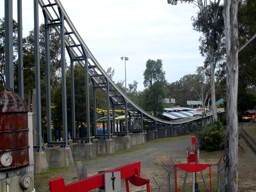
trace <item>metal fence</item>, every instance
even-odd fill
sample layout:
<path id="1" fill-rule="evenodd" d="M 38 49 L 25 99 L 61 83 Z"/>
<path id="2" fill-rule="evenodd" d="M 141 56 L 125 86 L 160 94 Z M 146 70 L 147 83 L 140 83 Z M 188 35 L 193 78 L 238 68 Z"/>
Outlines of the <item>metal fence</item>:
<path id="1" fill-rule="evenodd" d="M 224 192 L 225 190 L 226 181 L 225 176 L 225 156 L 222 156 L 219 160 L 217 166 L 217 170 L 218 186 L 218 192 Z"/>

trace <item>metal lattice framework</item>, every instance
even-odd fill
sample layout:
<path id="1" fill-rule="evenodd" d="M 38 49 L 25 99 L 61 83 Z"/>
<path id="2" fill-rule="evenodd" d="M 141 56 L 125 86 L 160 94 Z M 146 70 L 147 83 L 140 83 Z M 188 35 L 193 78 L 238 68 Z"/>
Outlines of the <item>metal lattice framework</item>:
<path id="1" fill-rule="evenodd" d="M 180 124 L 180 122 L 171 122 L 157 118 L 149 114 L 138 106 L 127 97 L 125 93 L 121 91 L 109 77 L 89 49 L 76 29 L 61 3 L 60 0 L 39 0 L 39 4 L 42 8 L 45 20 L 46 36 L 46 42 L 49 41 L 47 35 L 47 29 L 52 27 L 59 33 L 61 41 L 61 57 L 65 58 L 65 50 L 66 50 L 71 61 L 71 73 L 73 77 L 74 73 L 72 74 L 73 62 L 77 63 L 84 67 L 85 71 L 86 96 L 87 124 L 88 143 L 90 141 L 90 128 L 89 120 L 90 122 L 89 113 L 90 115 L 89 107 L 89 78 L 92 82 L 93 86 L 93 105 L 94 109 L 93 114 L 93 129 L 96 130 L 96 89 L 102 89 L 106 93 L 107 105 L 107 124 L 110 125 L 110 112 L 111 106 L 113 111 L 116 109 L 121 109 L 125 110 L 125 117 L 126 125 L 128 125 L 128 116 L 141 118 L 141 127 L 143 127 L 143 122 L 153 123 L 155 127 L 158 125 L 162 126 L 176 124 Z M 73 124 L 72 131 L 75 131 L 74 125 L 75 121 L 74 96 L 74 85 L 70 85 L 73 87 L 71 98 L 73 98 L 72 114 Z M 64 121 L 64 138 L 67 144 L 67 129 Z M 51 142 L 51 131 L 48 127 L 48 142 Z M 51 122 L 50 108 L 48 106 L 48 122 Z M 50 107 L 50 93 L 48 92 L 47 102 Z M 64 63 L 64 59 L 62 59 L 62 67 L 66 67 Z M 65 114 L 66 107 L 64 103 L 63 112 Z M 62 69 L 62 77 L 64 74 L 66 69 Z M 65 75 L 62 84 L 65 87 Z M 48 82 L 48 90 L 50 90 L 50 82 Z M 111 134 L 110 129 L 108 130 L 109 138 Z M 49 55 L 46 50 L 46 57 L 49 57 Z M 126 135 L 128 132 L 128 127 L 126 127 Z M 71 84 L 74 83 L 71 76 Z M 195 119 L 185 120 L 188 121 L 192 121 Z M 64 89 L 63 95 L 66 94 Z M 49 67 L 49 63 L 45 65 Z M 61 99 L 65 100 L 65 97 Z M 115 118 L 113 114 L 113 120 Z M 49 60 L 49 58 L 45 61 Z M 74 136 L 75 132 L 73 132 Z"/>
<path id="2" fill-rule="evenodd" d="M 90 115 L 93 114 L 93 125 L 94 135 L 96 135 L 96 119 L 97 115 L 96 90 L 101 89 L 106 93 L 107 129 L 107 137 L 110 138 L 115 127 L 115 110 L 121 110 L 125 111 L 125 126 L 122 127 L 122 134 L 128 134 L 128 130 L 131 122 L 131 118 L 137 118 L 142 132 L 144 125 L 149 124 L 153 129 L 176 126 L 183 128 L 185 123 L 190 123 L 200 118 L 194 118 L 177 121 L 172 121 L 160 119 L 153 116 L 145 111 L 128 98 L 126 94 L 119 88 L 115 84 L 107 74 L 93 55 L 76 29 L 61 3 L 61 0 L 34 0 L 34 27 L 35 49 L 35 67 L 36 103 L 36 113 L 37 141 L 36 145 L 42 150 L 42 144 L 41 140 L 42 135 L 41 118 L 41 88 L 40 65 L 39 42 L 39 4 L 43 13 L 45 25 L 45 44 L 46 98 L 47 138 L 47 144 L 52 143 L 51 114 L 51 100 L 50 67 L 50 51 L 49 42 L 50 28 L 55 29 L 60 38 L 60 54 L 61 74 L 62 96 L 62 114 L 63 136 L 63 146 L 68 145 L 67 110 L 66 70 L 67 68 L 64 54 L 68 54 L 70 61 L 71 81 L 71 92 L 72 138 L 76 138 L 76 129 L 75 125 L 76 117 L 75 107 L 74 70 L 74 64 L 79 64 L 84 68 L 85 92 L 86 112 L 87 134 L 84 140 L 90 143 L 91 134 Z M 19 89 L 21 97 L 24 93 L 23 78 L 23 61 L 21 56 L 18 65 L 20 73 Z M 6 7 L 5 11 L 7 20 L 12 20 L 11 9 L 12 11 L 12 1 L 6 0 Z M 13 75 L 7 69 L 6 78 L 6 85 L 12 89 L 14 80 Z M 6 55 L 11 58 L 13 53 L 11 52 L 13 39 L 6 42 Z M 93 111 L 90 111 L 89 94 L 89 81 L 92 82 Z M 22 21 L 22 5 L 20 0 L 18 5 L 19 21 Z M 22 22 L 19 22 L 19 36 L 20 40 L 22 36 Z M 12 25 L 6 26 L 7 34 L 12 33 Z M 8 67 L 13 68 L 13 62 L 7 62 Z M 191 0 L 181 0 L 181 2 L 194 2 Z M 19 46 L 22 51 L 22 41 L 19 41 Z M 175 0 L 167 1 L 174 4 Z M 204 0 L 196 0 L 201 3 Z M 112 111 L 112 118 L 109 112 Z M 21 50 L 18 55 L 22 55 Z"/>

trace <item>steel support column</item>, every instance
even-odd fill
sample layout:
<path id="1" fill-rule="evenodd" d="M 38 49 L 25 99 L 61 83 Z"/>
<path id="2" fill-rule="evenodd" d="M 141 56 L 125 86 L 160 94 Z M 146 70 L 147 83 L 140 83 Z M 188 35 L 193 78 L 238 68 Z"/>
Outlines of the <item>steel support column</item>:
<path id="1" fill-rule="evenodd" d="M 97 135 L 97 131 L 96 128 L 97 130 L 96 121 L 97 116 L 95 115 L 97 115 L 96 110 L 96 88 L 94 86 L 95 82 L 93 80 L 93 125 L 94 135 L 95 137 Z"/>
<path id="2" fill-rule="evenodd" d="M 10 88 L 14 90 L 14 73 L 13 54 L 13 0 L 5 0 L 5 72 L 6 82 L 5 87 Z"/>
<path id="3" fill-rule="evenodd" d="M 107 111 L 107 125 L 108 135 L 108 139 L 111 139 L 111 131 L 110 116 L 110 105 L 109 90 L 109 82 L 110 81 L 106 80 L 106 87 L 107 91 L 106 92 L 107 106 L 106 105 Z"/>
<path id="4" fill-rule="evenodd" d="M 74 69 L 74 62 L 78 60 L 72 51 L 68 46 L 67 48 L 67 52 L 68 52 L 71 64 L 70 66 L 71 76 L 71 122 L 72 120 L 71 124 L 72 134 L 72 139 L 77 138 L 76 125 L 76 116 L 75 99 L 75 86 Z"/>
<path id="5" fill-rule="evenodd" d="M 35 47 L 35 75 L 36 93 L 36 118 L 37 136 L 37 144 L 39 148 L 39 149 L 37 150 L 42 151 L 42 142 L 41 140 L 42 136 L 41 117 L 41 87 L 40 80 L 41 82 L 40 71 L 40 65 L 39 46 L 39 23 L 38 4 L 38 0 L 34 0 L 34 29 Z"/>
<path id="6" fill-rule="evenodd" d="M 88 59 L 86 55 L 86 52 L 82 46 L 83 53 L 85 57 L 85 64 L 84 68 L 85 72 L 85 91 L 86 107 L 86 116 L 87 132 L 87 140 L 88 138 L 87 142 L 90 143 L 91 143 L 91 139 L 90 124 L 90 111 L 89 98 L 90 100 L 89 95 L 89 82 L 88 65 Z"/>
<path id="7" fill-rule="evenodd" d="M 24 100 L 24 84 L 23 67 L 23 44 L 22 37 L 23 39 L 22 15 L 22 0 L 17 0 L 18 12 L 18 71 L 19 89 L 19 94 Z"/>
<path id="8" fill-rule="evenodd" d="M 126 131 L 126 135 L 128 135 L 128 119 L 127 115 L 128 117 L 127 110 L 127 100 L 125 100 L 125 126 L 126 130 L 124 131 Z"/>
<path id="9" fill-rule="evenodd" d="M 130 112 L 128 110 L 127 114 L 128 112 L 128 118 L 127 116 L 128 122 L 128 128 L 131 128 L 131 125 L 132 121 L 131 120 L 132 116 Z"/>
<path id="10" fill-rule="evenodd" d="M 116 125 L 115 120 L 115 105 L 116 104 L 112 103 L 112 132 L 114 135 Z"/>
<path id="11" fill-rule="evenodd" d="M 144 131 L 144 127 L 143 118 L 143 113 L 141 113 L 141 130 Z"/>
<path id="12" fill-rule="evenodd" d="M 43 13 L 45 21 L 45 62 L 46 80 L 46 107 L 47 125 L 47 140 L 48 144 L 52 142 L 52 138 L 51 121 L 51 89 L 50 78 L 51 80 L 50 73 L 50 57 L 49 38 L 49 34 L 50 28 L 49 23 L 49 19 L 45 11 L 45 9 L 43 9 Z"/>
<path id="13" fill-rule="evenodd" d="M 71 124 L 72 130 L 72 139 L 76 138 L 76 120 L 75 103 L 75 91 L 74 74 L 74 62 L 72 58 L 71 60 L 71 64 L 70 68 L 71 72 L 71 114 L 72 120 Z"/>
<path id="14" fill-rule="evenodd" d="M 62 83 L 62 113 L 63 131 L 63 137 L 64 145 L 67 146 L 68 144 L 68 137 L 67 118 L 67 104 L 66 85 L 66 72 L 65 53 L 65 41 L 64 20 L 64 14 L 60 8 L 58 8 L 60 16 L 60 24 L 61 22 L 60 29 L 61 48 L 61 65 Z"/>

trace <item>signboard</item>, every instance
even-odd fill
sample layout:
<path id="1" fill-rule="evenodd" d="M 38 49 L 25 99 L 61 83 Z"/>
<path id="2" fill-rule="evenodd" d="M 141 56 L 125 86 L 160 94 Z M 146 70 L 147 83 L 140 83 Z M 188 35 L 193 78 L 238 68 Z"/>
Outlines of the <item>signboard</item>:
<path id="1" fill-rule="evenodd" d="M 203 105 L 203 102 L 201 101 L 187 101 L 187 105 Z"/>

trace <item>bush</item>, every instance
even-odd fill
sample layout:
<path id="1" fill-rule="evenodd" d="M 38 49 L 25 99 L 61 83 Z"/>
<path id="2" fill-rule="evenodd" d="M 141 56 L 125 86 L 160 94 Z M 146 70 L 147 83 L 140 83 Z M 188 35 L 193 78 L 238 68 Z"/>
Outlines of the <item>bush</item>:
<path id="1" fill-rule="evenodd" d="M 199 146 L 201 150 L 211 151 L 215 151 L 220 150 L 224 148 L 224 139 L 225 137 L 224 128 L 223 124 L 219 121 L 215 121 L 213 124 L 209 124 L 203 127 L 201 132 L 198 133 L 197 137 L 199 141 Z"/>

